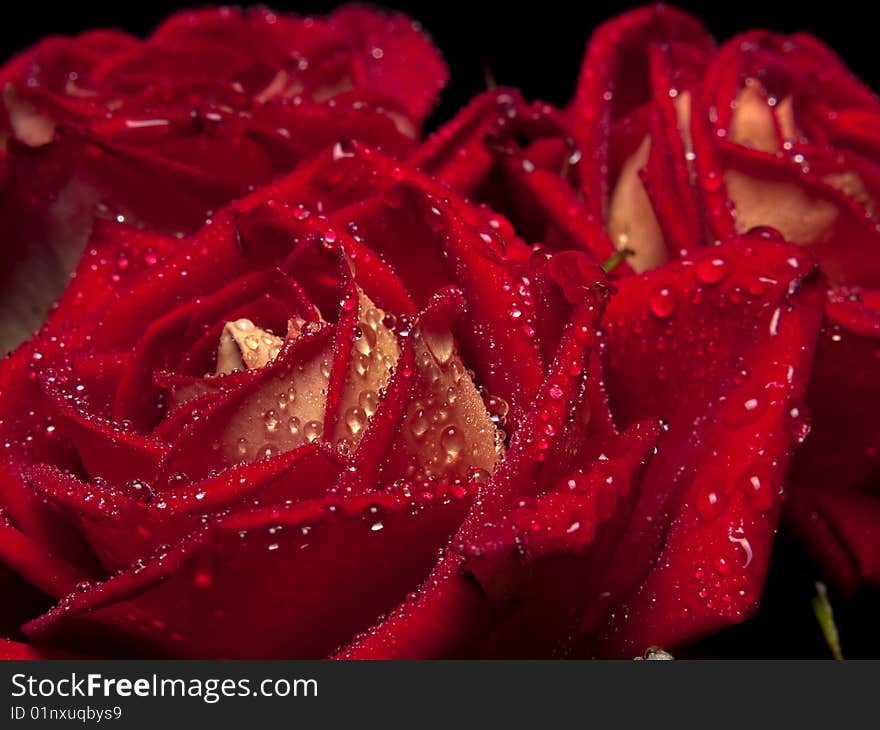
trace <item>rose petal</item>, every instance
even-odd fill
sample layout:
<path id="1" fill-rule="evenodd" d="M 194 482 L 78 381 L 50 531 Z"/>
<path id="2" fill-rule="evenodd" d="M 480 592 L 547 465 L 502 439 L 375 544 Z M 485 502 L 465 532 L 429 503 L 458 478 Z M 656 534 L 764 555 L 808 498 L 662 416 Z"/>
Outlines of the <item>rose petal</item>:
<path id="1" fill-rule="evenodd" d="M 136 560 L 149 555 L 161 544 L 173 544 L 190 532 L 220 515 L 262 507 L 292 504 L 324 495 L 339 476 L 340 466 L 317 445 L 303 446 L 268 459 L 233 466 L 195 482 L 175 482 L 163 485 L 140 481 L 122 485 L 97 485 L 81 482 L 48 466 L 36 466 L 25 477 L 37 491 L 77 517 L 88 541 L 108 571 L 122 570 L 132 566 Z"/>
<path id="2" fill-rule="evenodd" d="M 589 208 L 589 215 L 596 221 L 606 220 L 607 208 L 611 190 L 609 177 L 611 125 L 631 112 L 651 97 L 650 81 L 647 66 L 652 47 L 664 44 L 687 49 L 678 52 L 689 61 L 677 67 L 683 78 L 673 80 L 684 88 L 690 79 L 699 76 L 699 64 L 692 60 L 707 57 L 712 45 L 711 40 L 696 19 L 676 9 L 658 5 L 632 10 L 598 27 L 592 35 L 581 71 L 573 107 L 574 121 L 573 135 L 585 157 L 578 168 L 584 199 Z"/>
<path id="3" fill-rule="evenodd" d="M 449 293 L 436 298 L 415 324 L 407 346 L 407 362 L 412 362 L 412 372 L 402 374 L 408 388 L 406 405 L 394 415 L 399 417 L 397 429 L 385 445 L 386 460 L 381 469 L 380 481 L 392 481 L 398 478 L 418 480 L 465 478 L 472 469 L 487 475 L 491 474 L 503 448 L 502 437 L 493 424 L 484 402 L 460 358 L 450 325 L 450 319 L 460 312 L 461 300 Z M 383 409 L 384 419 L 393 415 L 387 409 Z"/>
<path id="4" fill-rule="evenodd" d="M 790 478 L 791 486 L 785 505 L 784 516 L 788 525 L 808 547 L 833 580 L 844 590 L 853 591 L 864 581 L 874 585 L 878 579 L 875 543 L 867 521 L 876 510 L 877 497 L 874 488 L 880 460 L 876 445 L 880 439 L 880 430 L 873 405 L 878 399 L 878 337 L 880 330 L 875 303 L 876 293 L 854 289 L 840 289 L 829 292 L 826 326 L 821 337 L 807 395 L 809 413 L 798 413 L 793 425 L 806 433 L 807 424 L 812 423 L 809 435 L 793 461 Z"/>
<path id="5" fill-rule="evenodd" d="M 589 322 L 596 318 L 600 297 L 599 291 L 590 291 L 564 336 L 550 373 L 544 382 L 521 430 L 517 431 L 511 446 L 492 479 L 452 540 L 452 544 L 472 557 L 465 563 L 456 551 L 446 551 L 425 583 L 418 599 L 404 605 L 367 635 L 344 649 L 339 656 L 347 658 L 442 657 L 506 652 L 514 645 L 495 647 L 491 637 L 506 625 L 500 620 L 515 614 L 517 603 L 492 600 L 511 592 L 500 588 L 502 580 L 509 586 L 522 578 L 509 558 L 510 545 L 500 524 L 506 512 L 519 500 L 536 495 L 542 463 L 561 435 L 557 430 L 548 435 L 547 424 L 565 423 L 571 404 L 581 401 L 584 375 L 594 334 Z M 548 622 L 547 635 L 539 625 L 530 625 L 530 631 L 537 631 L 541 637 L 536 642 L 546 650 L 563 635 L 554 631 L 562 623 L 571 623 L 573 613 L 565 610 L 566 620 L 555 609 L 568 604 L 551 599 L 543 604 L 549 607 L 553 620 Z M 573 363 L 582 365 L 580 369 L 571 368 Z"/>
<path id="6" fill-rule="evenodd" d="M 185 474 L 190 481 L 200 479 L 210 471 L 289 450 L 319 437 L 322 432 L 332 354 L 331 340 L 335 327 L 328 325 L 314 334 L 305 335 L 286 343 L 280 355 L 267 365 L 254 371 L 255 376 L 210 405 L 201 416 L 181 432 L 161 466 L 160 484 L 176 473 Z"/>
<path id="7" fill-rule="evenodd" d="M 609 563 L 615 567 L 606 578 L 615 615 L 586 652 L 602 655 L 627 656 L 657 642 L 670 647 L 741 620 L 755 608 L 765 574 L 780 501 L 780 489 L 793 443 L 786 426 L 791 409 L 803 403 L 807 374 L 821 312 L 821 294 L 804 255 L 790 245 L 748 238 L 722 245 L 698 260 L 670 264 L 642 277 L 622 280 L 620 296 L 613 298 L 604 322 L 609 334 L 607 369 L 612 408 L 619 424 L 654 414 L 669 425 L 645 474 L 635 511 Z M 762 284 L 760 291 L 748 284 L 758 279 Z"/>
<path id="8" fill-rule="evenodd" d="M 0 561 L 11 568 L 33 585 L 48 594 L 59 597 L 71 592 L 77 584 L 87 580 L 90 576 L 68 562 L 63 558 L 50 552 L 15 528 L 4 517 L 0 516 Z"/>
<path id="9" fill-rule="evenodd" d="M 340 506 L 332 515 L 325 501 L 312 501 L 290 510 L 231 519 L 208 532 L 196 534 L 163 557 L 157 558 L 138 572 L 127 572 L 92 590 L 64 600 L 65 609 L 56 609 L 25 627 L 31 637 L 53 637 L 63 645 L 96 635 L 91 649 L 106 649 L 99 636 L 120 635 L 114 647 L 133 646 L 141 653 L 195 657 L 320 657 L 332 651 L 335 645 L 368 626 L 377 615 L 392 608 L 429 569 L 438 546 L 446 542 L 468 501 L 454 500 L 409 513 L 409 504 L 376 494 Z M 395 571 L 375 571 L 375 566 L 391 562 L 395 563 Z"/>

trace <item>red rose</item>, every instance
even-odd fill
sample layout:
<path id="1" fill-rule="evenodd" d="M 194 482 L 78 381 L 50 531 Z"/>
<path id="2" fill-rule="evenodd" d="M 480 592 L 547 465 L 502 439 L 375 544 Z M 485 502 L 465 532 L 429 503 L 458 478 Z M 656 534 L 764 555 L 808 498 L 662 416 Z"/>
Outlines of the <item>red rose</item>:
<path id="1" fill-rule="evenodd" d="M 600 270 L 583 253 L 537 251 L 517 238 L 507 220 L 365 146 L 336 146 L 290 175 L 217 213 L 208 225 L 184 241 L 100 221 L 71 285 L 41 333 L 0 366 L 0 427 L 7 456 L 0 474 L 2 588 L 20 614 L 39 591 L 59 600 L 44 616 L 5 616 L 6 654 L 32 656 L 72 649 L 105 656 L 260 657 L 632 656 L 654 643 L 672 647 L 744 618 L 759 598 L 778 512 L 780 487 L 793 444 L 783 424 L 803 398 L 824 293 L 806 254 L 789 244 L 747 235 L 609 289 Z M 759 277 L 767 284 L 751 297 L 739 293 Z M 132 263 L 120 273 L 114 262 L 123 250 Z"/>
<path id="2" fill-rule="evenodd" d="M 616 59 L 642 57 L 644 95 L 622 107 L 599 97 L 603 84 L 634 85 L 619 66 L 597 83 L 589 74 L 596 61 L 586 60 L 574 109 L 575 136 L 593 147 L 599 134 L 617 154 L 616 173 L 603 176 L 594 157 L 583 174 L 585 197 L 597 199 L 587 179 L 606 186 L 609 196 L 605 214 L 611 239 L 637 249 L 632 265 L 641 268 L 749 230 L 763 230 L 807 247 L 830 281 L 825 323 L 807 398 L 812 429 L 793 465 L 785 508 L 789 524 L 842 586 L 852 588 L 863 580 L 880 584 L 880 541 L 877 537 L 880 422 L 874 410 L 880 396 L 880 311 L 877 289 L 880 279 L 874 252 L 880 240 L 874 208 L 879 138 L 873 131 L 880 119 L 880 103 L 818 39 L 802 34 L 786 37 L 758 30 L 734 38 L 708 55 L 706 39 L 695 34 L 694 21 L 667 12 L 646 10 L 623 18 L 598 31 L 591 47 L 595 59 L 603 42 L 616 43 Z M 590 107 L 610 115 L 614 126 L 599 131 L 586 117 Z M 808 435 L 807 411 L 791 414 L 798 439 Z M 632 221 L 641 221 L 638 231 L 627 230 Z"/>
<path id="3" fill-rule="evenodd" d="M 4 350 L 31 333 L 45 315 L 45 308 L 62 290 L 89 234 L 93 211 L 110 218 L 119 217 L 163 233 L 192 233 L 202 225 L 207 213 L 293 167 L 308 156 L 341 139 L 356 137 L 396 155 L 412 145 L 446 78 L 446 68 L 438 52 L 408 18 L 348 6 L 323 19 L 276 14 L 266 9 L 209 9 L 172 15 L 145 41 L 117 31 L 90 31 L 75 38 L 49 37 L 0 68 L 0 148 L 5 148 L 0 186 L 5 241 L 0 307 L 17 315 L 19 329 L 4 332 Z"/>
<path id="4" fill-rule="evenodd" d="M 517 231 L 554 249 L 580 248 L 601 262 L 624 247 L 631 254 L 613 270 L 614 279 L 649 270 L 751 231 L 769 240 L 780 237 L 806 247 L 830 282 L 825 321 L 805 407 L 791 414 L 789 427 L 796 440 L 804 440 L 787 483 L 786 520 L 842 588 L 853 589 L 863 581 L 880 586 L 880 500 L 876 499 L 880 469 L 880 423 L 875 410 L 880 398 L 880 273 L 875 252 L 880 239 L 876 206 L 880 149 L 880 101 L 818 40 L 802 33 L 788 37 L 757 30 L 734 38 L 718 48 L 696 19 L 671 8 L 656 6 L 633 10 L 598 28 L 591 39 L 573 105 L 563 113 L 538 104 L 528 108 L 510 92 L 489 92 L 421 148 L 419 163 L 467 194 L 511 215 Z M 757 280 L 743 289 L 742 296 L 757 296 L 768 282 Z M 706 278 L 721 277 L 723 267 L 706 265 Z M 472 146 L 465 158 L 451 153 Z"/>

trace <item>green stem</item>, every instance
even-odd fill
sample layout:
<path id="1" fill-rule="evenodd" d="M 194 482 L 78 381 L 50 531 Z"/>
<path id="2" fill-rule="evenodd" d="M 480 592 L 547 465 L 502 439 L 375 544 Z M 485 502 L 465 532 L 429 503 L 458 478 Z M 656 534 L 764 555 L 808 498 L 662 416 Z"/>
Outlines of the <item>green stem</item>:
<path id="1" fill-rule="evenodd" d="M 635 254 L 634 250 L 627 248 L 621 248 L 606 259 L 600 266 L 604 273 L 608 274 L 623 262 L 626 258 Z"/>
<path id="2" fill-rule="evenodd" d="M 842 652 L 839 634 L 834 620 L 833 609 L 829 600 L 826 584 L 816 581 L 816 588 L 817 595 L 812 600 L 812 607 L 826 642 L 834 659 L 840 660 L 844 658 Z"/>

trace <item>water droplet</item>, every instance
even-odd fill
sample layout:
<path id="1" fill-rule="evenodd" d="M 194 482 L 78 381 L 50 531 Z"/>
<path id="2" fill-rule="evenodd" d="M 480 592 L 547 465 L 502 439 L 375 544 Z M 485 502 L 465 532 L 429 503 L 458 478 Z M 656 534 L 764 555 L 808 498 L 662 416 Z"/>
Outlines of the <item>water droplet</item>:
<path id="1" fill-rule="evenodd" d="M 383 317 L 382 324 L 387 328 L 391 330 L 395 330 L 397 323 L 397 318 L 394 314 L 390 312 L 386 312 Z"/>
<path id="2" fill-rule="evenodd" d="M 445 453 L 447 463 L 451 463 L 457 460 L 464 447 L 464 437 L 460 430 L 455 426 L 448 426 L 442 432 L 440 438 L 440 443 L 441 447 Z"/>
<path id="3" fill-rule="evenodd" d="M 258 458 L 262 458 L 267 459 L 277 455 L 280 453 L 279 449 L 275 446 L 271 444 L 266 444 L 258 450 Z"/>
<path id="4" fill-rule="evenodd" d="M 798 445 L 804 442 L 810 433 L 811 425 L 808 413 L 805 406 L 795 406 L 788 411 L 785 417 L 785 426 L 786 430 L 794 444 Z"/>
<path id="5" fill-rule="evenodd" d="M 473 467 L 468 470 L 468 483 L 476 485 L 487 483 L 491 479 L 491 474 L 487 470 L 476 467 Z"/>
<path id="6" fill-rule="evenodd" d="M 658 286 L 649 297 L 649 308 L 654 315 L 659 318 L 666 318 L 673 314 L 677 306 L 676 295 L 672 290 L 665 286 Z"/>
<path id="7" fill-rule="evenodd" d="M 776 241 L 784 241 L 784 237 L 777 229 L 767 226 L 756 226 L 747 231 L 746 235 L 759 237 L 767 240 Z"/>
<path id="8" fill-rule="evenodd" d="M 296 394 L 294 389 L 291 388 L 290 390 L 278 394 L 278 399 L 277 403 L 280 410 L 284 410 L 291 404 L 295 401 Z"/>
<path id="9" fill-rule="evenodd" d="M 423 408 L 418 408 L 412 415 L 409 420 L 409 425 L 410 431 L 415 438 L 420 439 L 424 437 L 430 427 L 430 423 Z"/>
<path id="10" fill-rule="evenodd" d="M 363 377 L 367 374 L 369 367 L 370 361 L 368 356 L 360 352 L 353 352 L 352 357 L 356 374 Z"/>
<path id="11" fill-rule="evenodd" d="M 362 407 L 352 406 L 346 412 L 345 417 L 347 426 L 352 435 L 357 436 L 365 427 L 367 420 L 367 415 Z"/>
<path id="12" fill-rule="evenodd" d="M 730 563 L 726 558 L 722 557 L 717 557 L 713 562 L 713 566 L 716 572 L 721 575 L 724 576 L 730 575 L 732 571 L 732 567 Z"/>
<path id="13" fill-rule="evenodd" d="M 378 405 L 378 397 L 377 393 L 371 390 L 364 390 L 359 395 L 358 403 L 368 417 L 374 414 Z"/>
<path id="14" fill-rule="evenodd" d="M 493 423 L 497 426 L 504 426 L 509 410 L 509 406 L 506 400 L 498 396 L 492 395 L 488 395 L 484 401 L 487 410 Z"/>
<path id="15" fill-rule="evenodd" d="M 736 427 L 741 426 L 754 421 L 760 416 L 764 409 L 765 402 L 755 396 L 738 394 L 731 397 L 723 408 L 721 415 L 722 420 L 727 425 Z"/>
<path id="16" fill-rule="evenodd" d="M 129 482 L 127 485 L 132 492 L 136 501 L 143 504 L 149 503 L 153 497 L 154 493 L 151 486 L 146 482 L 140 479 L 136 479 Z"/>
<path id="17" fill-rule="evenodd" d="M 715 192 L 719 191 L 723 183 L 722 177 L 716 171 L 710 171 L 703 177 L 702 184 L 705 190 L 709 192 Z"/>
<path id="18" fill-rule="evenodd" d="M 363 356 L 369 356 L 372 352 L 376 336 L 374 331 L 368 328 L 362 328 L 362 334 L 356 338 L 353 344 L 355 350 Z M 371 332 L 373 342 L 370 341 L 371 338 L 365 333 Z"/>
<path id="19" fill-rule="evenodd" d="M 341 308 L 346 311 L 351 311 L 355 309 L 358 305 L 357 299 L 353 296 L 348 296 L 341 300 L 340 303 Z M 328 241 L 327 234 L 326 233 L 323 240 Z"/>
<path id="20" fill-rule="evenodd" d="M 702 491 L 696 498 L 695 506 L 701 517 L 706 521 L 710 521 L 718 517 L 724 509 L 726 501 L 721 493 L 717 489 L 709 488 Z"/>
<path id="21" fill-rule="evenodd" d="M 759 512 L 765 512 L 770 510 L 775 506 L 779 492 L 773 489 L 773 483 L 769 477 L 760 471 L 747 471 L 739 478 L 739 488 L 745 492 L 753 508 Z"/>
<path id="22" fill-rule="evenodd" d="M 323 430 L 323 426 L 322 422 L 315 420 L 311 420 L 306 423 L 303 429 L 303 433 L 306 439 L 310 444 L 321 436 Z"/>
<path id="23" fill-rule="evenodd" d="M 716 284 L 722 281 L 726 276 L 728 272 L 728 264 L 724 259 L 717 257 L 706 257 L 697 262 L 695 269 L 695 276 L 702 284 Z"/>
<path id="24" fill-rule="evenodd" d="M 265 429 L 270 433 L 274 433 L 277 429 L 279 424 L 279 420 L 275 411 L 273 410 L 268 410 L 263 414 L 263 418 Z"/>

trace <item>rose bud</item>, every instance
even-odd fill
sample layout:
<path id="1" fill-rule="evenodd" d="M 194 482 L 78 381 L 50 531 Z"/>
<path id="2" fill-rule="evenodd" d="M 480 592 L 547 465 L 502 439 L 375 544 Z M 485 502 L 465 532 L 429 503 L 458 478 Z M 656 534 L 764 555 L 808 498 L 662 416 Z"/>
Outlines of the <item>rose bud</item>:
<path id="1" fill-rule="evenodd" d="M 118 31 L 90 31 L 76 37 L 49 37 L 0 67 L 0 149 L 5 149 L 0 177 L 0 214 L 5 236 L 0 309 L 14 324 L 5 328 L 0 346 L 4 350 L 18 343 L 42 322 L 48 305 L 61 293 L 90 232 L 94 213 L 168 234 L 191 234 L 203 224 L 207 215 L 337 141 L 356 137 L 397 155 L 413 145 L 447 75 L 443 60 L 429 41 L 405 16 L 346 6 L 325 18 L 300 17 L 258 8 L 244 10 L 221 8 L 182 12 L 169 17 L 144 41 Z"/>
<path id="2" fill-rule="evenodd" d="M 791 409 L 802 404 L 825 292 L 809 257 L 794 245 L 747 235 L 618 284 L 614 294 L 601 270 L 582 251 L 537 252 L 514 234 L 510 222 L 405 164 L 359 144 L 339 145 L 214 215 L 211 222 L 184 240 L 100 220 L 75 277 L 44 329 L 0 365 L 0 430 L 7 457 L 0 467 L 0 589 L 15 609 L 2 626 L 6 656 L 54 656 L 66 651 L 102 656 L 364 658 L 634 656 L 657 644 L 672 649 L 745 618 L 759 600 L 780 508 L 780 489 L 793 445 L 785 426 Z M 724 261 L 724 276 L 708 282 L 699 277 L 707 257 Z M 741 291 L 759 277 L 767 286 L 750 297 Z M 133 264 L 119 274 L 114 261 L 128 251 Z"/>

